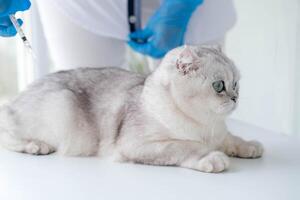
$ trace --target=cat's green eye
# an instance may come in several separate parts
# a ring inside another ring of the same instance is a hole
[[[213,84],[212,85],[214,89],[217,93],[222,93],[220,92],[225,91],[225,86],[224,81],[220,80],[220,81],[213,82]]]

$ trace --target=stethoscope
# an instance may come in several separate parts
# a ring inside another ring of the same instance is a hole
[[[128,0],[128,18],[129,28],[131,33],[141,29],[141,0]]]
[[[142,29],[141,18],[141,0],[128,0],[128,19],[129,29],[131,33]],[[146,56],[146,58],[148,62],[148,71],[150,72],[154,70],[158,65],[158,64],[160,61],[155,60],[148,56]],[[142,40],[138,40],[136,42],[140,43],[144,43],[147,41]]]
[[[134,32],[138,30],[141,30],[142,27],[141,22],[141,0],[128,0],[128,21],[130,33]],[[146,41],[137,41],[135,42],[143,43]]]

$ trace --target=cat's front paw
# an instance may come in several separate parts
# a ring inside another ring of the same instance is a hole
[[[200,171],[211,173],[216,173],[221,172],[229,168],[229,159],[227,155],[222,152],[218,151],[215,151],[210,153],[201,159],[197,164],[197,169]]]
[[[45,155],[53,153],[56,150],[53,147],[43,142],[39,141],[32,141],[28,143],[25,148],[25,153],[27,153],[35,155]]]
[[[237,156],[243,158],[257,158],[262,156],[263,152],[264,151],[263,146],[260,142],[256,141],[248,141],[250,142],[246,142],[238,146],[237,152]]]

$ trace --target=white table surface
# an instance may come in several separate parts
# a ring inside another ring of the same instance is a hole
[[[208,174],[186,169],[174,167],[159,167],[142,165],[113,163],[95,158],[84,158],[62,157],[56,155],[44,156],[33,156],[0,150],[0,200],[77,200],[85,199],[92,200],[96,199],[111,200],[129,199],[150,200],[173,200],[177,199],[200,200],[220,199],[258,200],[300,200],[300,142],[293,138],[273,133],[235,121],[230,121],[229,126],[232,131],[247,138],[259,140],[264,144],[266,151],[262,159],[241,159],[231,158],[231,166],[228,171],[218,174]]]

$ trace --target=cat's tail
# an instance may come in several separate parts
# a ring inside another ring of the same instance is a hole
[[[12,113],[10,107],[7,105],[2,105],[4,106],[0,106],[0,136],[4,133],[10,131],[14,124],[12,120]]]
[[[13,151],[32,154],[37,155],[44,155],[52,153],[55,151],[55,148],[43,142],[38,140],[22,138],[22,136],[21,131],[25,131],[20,127],[20,123],[18,123],[18,119],[19,117],[17,113],[8,105],[9,106],[4,106],[0,107],[0,146],[12,151]]]
[[[7,105],[2,105],[4,106],[0,106],[0,146],[10,149],[11,145],[16,143],[19,140],[15,138],[14,133],[15,135],[16,124],[14,118],[14,114],[10,107]]]

